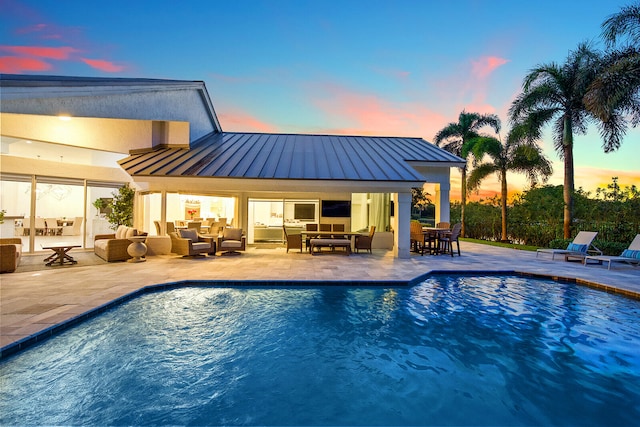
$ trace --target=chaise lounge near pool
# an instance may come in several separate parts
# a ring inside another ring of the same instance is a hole
[[[150,288],[42,343],[1,362],[3,381],[0,403],[0,422],[4,425],[78,424],[87,425],[552,425],[632,425],[640,414],[640,327],[637,323],[640,301],[572,284],[519,276],[434,275],[412,286],[293,286],[167,286]]]

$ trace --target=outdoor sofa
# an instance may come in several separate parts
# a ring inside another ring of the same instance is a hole
[[[123,261],[133,258],[127,251],[127,249],[132,242],[128,237],[145,236],[147,233],[140,232],[135,228],[119,225],[115,233],[111,234],[100,234],[95,236],[94,241],[94,254],[108,262]]]
[[[15,271],[20,262],[22,251],[22,242],[20,238],[0,238],[0,273],[11,272]]]

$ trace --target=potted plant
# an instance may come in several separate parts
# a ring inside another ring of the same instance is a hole
[[[106,208],[107,206],[106,200],[102,198],[98,198],[92,203],[95,208],[97,209],[96,216],[100,216],[102,209]]]

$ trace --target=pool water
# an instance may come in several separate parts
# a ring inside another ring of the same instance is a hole
[[[124,304],[25,351],[0,362],[0,425],[608,425],[638,425],[640,408],[640,302],[576,285],[516,277],[457,277],[435,276],[411,288],[365,288],[334,286],[307,288],[235,287],[190,287],[148,294]]]

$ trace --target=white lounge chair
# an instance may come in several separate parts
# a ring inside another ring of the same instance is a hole
[[[538,249],[536,255],[536,259],[540,253],[551,254],[553,260],[556,254],[565,256],[565,262],[571,257],[582,260],[588,255],[589,251],[594,254],[601,255],[603,254],[599,249],[592,245],[592,243],[598,233],[596,232],[580,231],[573,240],[573,242],[568,245],[566,249]]]
[[[585,256],[584,261],[585,267],[588,263],[588,261],[597,261],[599,265],[604,262],[608,262],[608,269],[611,269],[611,262],[623,262],[633,264],[640,264],[640,234],[637,234],[628,249],[624,250],[620,256],[607,256],[603,255]]]

